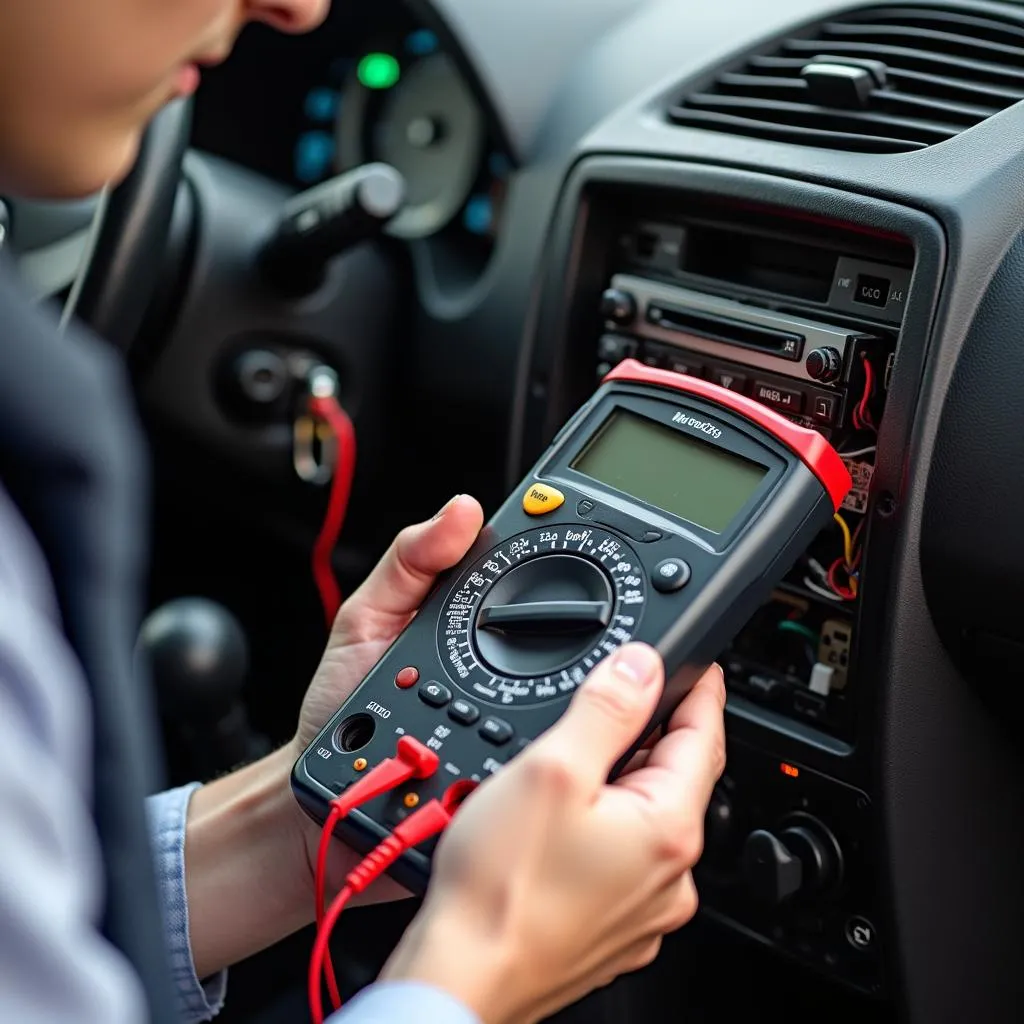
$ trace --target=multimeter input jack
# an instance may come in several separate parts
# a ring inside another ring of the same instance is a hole
[[[360,713],[347,718],[340,723],[335,732],[334,742],[336,747],[343,752],[348,753],[357,751],[369,744],[375,732],[376,724],[372,716],[364,713]]]

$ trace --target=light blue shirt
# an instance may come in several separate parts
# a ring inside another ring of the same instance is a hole
[[[61,628],[50,576],[36,541],[6,493],[0,487],[0,1020],[29,1024],[144,1024],[146,1013],[141,985],[124,957],[98,931],[103,882],[100,850],[91,814],[91,727],[87,685]],[[197,785],[189,785],[150,797],[148,811],[173,975],[183,1023],[210,1020],[224,1004],[227,975],[201,980],[196,976],[190,945],[184,870],[185,822],[189,800]],[[369,986],[330,1020],[332,1024],[480,1024],[476,1016],[444,992],[416,983],[388,983]]]

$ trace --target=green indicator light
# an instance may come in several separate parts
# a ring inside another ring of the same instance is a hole
[[[366,88],[378,90],[391,88],[398,82],[400,75],[400,65],[396,58],[388,54],[382,53],[369,53],[359,61],[357,72],[359,80]]]

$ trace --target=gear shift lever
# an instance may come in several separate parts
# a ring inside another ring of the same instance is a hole
[[[139,634],[136,657],[145,659],[155,687],[161,713],[183,750],[191,775],[205,780],[269,751],[269,741],[252,731],[242,697],[248,666],[248,642],[240,623],[224,606],[203,598],[180,598],[160,606],[145,619]]]

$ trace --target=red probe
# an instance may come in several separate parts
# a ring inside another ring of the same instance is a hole
[[[331,809],[323,825],[318,852],[315,879],[316,920],[318,927],[322,926],[326,884],[326,871],[331,839],[337,823],[354,809],[392,790],[412,778],[425,779],[436,773],[439,762],[438,755],[413,737],[405,735],[398,740],[395,757],[386,758],[330,802]],[[340,1006],[340,998],[329,950],[324,957],[328,988],[335,1004]]]
[[[396,826],[391,835],[384,840],[347,876],[346,881],[319,924],[309,968],[308,995],[314,1024],[323,1024],[324,1016],[321,987],[321,975],[330,970],[329,940],[334,927],[352,896],[362,892],[378,878],[408,850],[443,832],[460,804],[476,786],[475,782],[464,780],[451,785],[441,799],[433,799]],[[341,1000],[335,984],[331,986],[331,974],[327,976],[334,1010],[341,1009]]]

